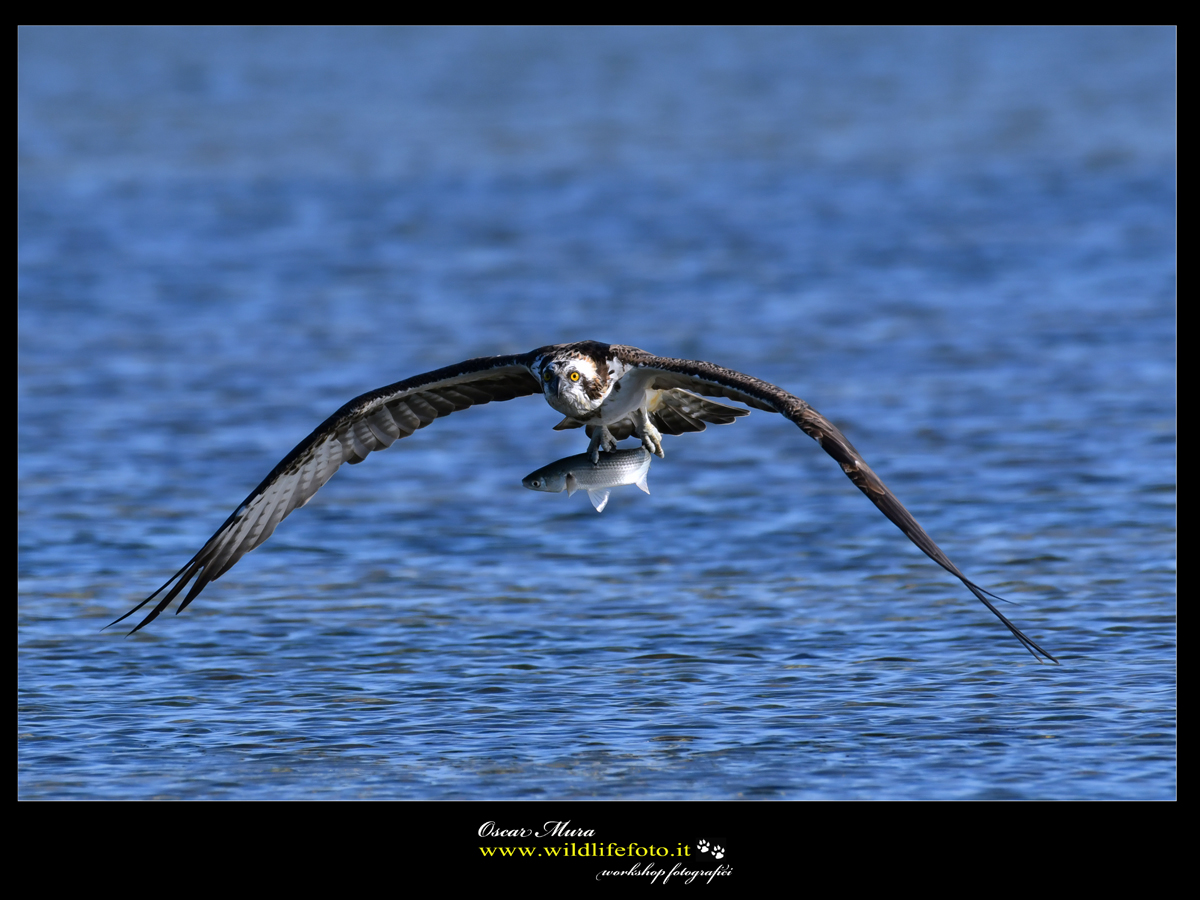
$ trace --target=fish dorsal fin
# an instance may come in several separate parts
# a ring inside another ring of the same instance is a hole
[[[644,471],[636,482],[636,486],[649,495],[650,492],[648,486],[648,466],[646,471]]]
[[[589,490],[588,493],[589,498],[597,512],[602,512],[606,506],[609,498],[609,490],[605,489],[603,490]]]
[[[580,488],[577,481],[572,473],[567,473],[565,481],[568,494],[568,496],[571,496]]]

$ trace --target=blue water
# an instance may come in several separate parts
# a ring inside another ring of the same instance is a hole
[[[32,30],[19,31],[18,186],[18,796],[24,798],[1174,798],[1176,791],[1175,32],[1168,30]],[[339,475],[179,617],[165,616],[134,637],[103,627],[174,573],[293,444],[352,395],[465,358],[588,338],[715,362],[781,384],[833,419],[969,578],[1015,602],[1004,612],[1063,662],[1040,666],[967,591],[911,545],[795,426],[766,413],[669,441],[649,472],[650,495],[624,487],[598,516],[584,498],[524,491],[520,477],[585,445],[536,397],[456,413]]]

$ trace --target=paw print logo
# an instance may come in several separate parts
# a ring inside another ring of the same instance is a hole
[[[709,845],[706,840],[700,839],[697,843],[698,850],[702,853],[707,853],[709,850]]]
[[[725,850],[721,846],[714,844],[712,847],[713,857],[716,859],[722,859],[725,854]]]

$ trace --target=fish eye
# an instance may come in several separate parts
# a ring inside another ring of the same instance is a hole
[[[550,382],[553,376],[552,372],[549,368],[543,371],[542,377],[544,382]]]
[[[532,486],[536,488],[536,487],[540,487],[541,483],[540,480],[536,479],[532,481]]]
[[[572,382],[578,382],[581,376],[578,371],[571,372],[569,377]]]

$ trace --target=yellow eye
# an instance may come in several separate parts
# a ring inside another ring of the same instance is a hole
[[[580,378],[580,374],[576,371],[571,372],[569,377],[572,382],[577,382]]]
[[[542,377],[545,382],[550,382],[553,376],[551,371],[548,369],[544,371]]]

